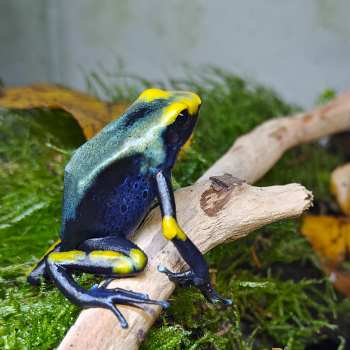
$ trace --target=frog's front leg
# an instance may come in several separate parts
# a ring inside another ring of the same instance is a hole
[[[164,307],[170,306],[167,302],[150,300],[146,294],[137,293],[117,288],[113,289],[107,289],[108,283],[113,279],[110,278],[99,288],[94,287],[88,291],[78,285],[72,277],[71,270],[77,270],[89,273],[118,277],[132,276],[141,272],[145,267],[147,263],[147,257],[136,245],[129,241],[125,237],[109,236],[111,237],[91,239],[86,241],[79,246],[77,250],[65,252],[53,252],[48,255],[46,261],[46,267],[49,274],[54,283],[64,296],[74,304],[83,308],[100,307],[112,310],[117,317],[124,328],[128,326],[124,318],[116,307],[116,303],[126,304],[135,303],[142,303],[160,305]]]
[[[176,217],[176,212],[175,201],[171,183],[170,177],[165,174],[161,170],[156,174],[157,190],[157,195],[163,218],[162,223],[164,236],[168,239],[172,241],[182,257],[191,268],[181,273],[173,273],[169,271],[163,266],[158,266],[158,270],[167,274],[170,280],[175,281],[180,281],[180,285],[185,288],[192,286],[197,287],[209,302],[214,303],[216,299],[226,304],[232,304],[231,301],[220,296],[214,291],[210,283],[209,274],[209,267],[204,257],[198,249],[177,224]]]

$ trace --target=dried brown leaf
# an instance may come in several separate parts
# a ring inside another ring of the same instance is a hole
[[[57,84],[41,83],[25,87],[14,88],[4,90],[0,98],[0,106],[17,109],[44,108],[60,108],[65,110],[71,114],[78,122],[82,128],[87,140],[95,135],[106,125],[115,119],[121,116],[129,106],[129,104],[123,103],[119,104],[102,101],[94,97],[81,93],[69,88]]]

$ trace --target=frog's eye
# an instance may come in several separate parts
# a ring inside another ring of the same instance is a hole
[[[176,123],[178,126],[182,128],[186,128],[188,125],[190,121],[190,116],[188,110],[184,110],[180,112],[176,119]]]

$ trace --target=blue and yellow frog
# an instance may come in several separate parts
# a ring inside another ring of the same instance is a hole
[[[133,276],[143,271],[147,264],[147,255],[127,238],[135,231],[149,211],[155,197],[158,199],[162,215],[162,223],[164,236],[173,243],[190,268],[183,273],[172,273],[163,266],[159,266],[158,270],[168,275],[171,281],[180,281],[183,287],[196,286],[209,302],[221,301],[227,305],[232,302],[220,296],[210,286],[208,264],[200,252],[177,224],[175,203],[171,180],[171,173],[181,149],[190,137],[197,123],[201,102],[200,98],[194,93],[173,91],[167,92],[157,89],[148,89],[133,103],[123,115],[109,124],[76,151],[65,168],[61,238],[27,274],[27,282],[36,285],[40,284],[40,274],[46,281],[51,279],[68,300],[82,308],[100,307],[112,310],[118,318],[123,328],[128,324],[115,305],[119,303],[146,303],[169,307],[167,302],[150,300],[147,295],[119,289],[107,289],[109,282],[117,277]],[[73,270],[108,276],[106,282],[100,287],[95,286],[90,290],[86,290],[78,285],[72,277]]]

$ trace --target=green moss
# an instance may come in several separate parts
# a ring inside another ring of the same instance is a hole
[[[1,292],[0,295],[2,301],[0,309],[0,349],[39,349],[46,350],[58,345],[70,327],[75,321],[79,314],[81,309],[70,303],[67,300],[52,284],[43,284],[41,288],[31,286],[24,282],[22,282],[20,277],[15,281],[11,281],[1,278],[0,283]],[[86,287],[91,287],[95,282],[85,274],[77,280]],[[17,267],[13,273],[18,274],[24,274],[26,269]]]
[[[324,105],[334,99],[335,99],[336,95],[336,93],[333,89],[327,88],[326,88],[321,91],[320,92],[318,95],[315,103],[316,107],[319,107]]]
[[[288,345],[288,349],[304,349],[307,343],[317,342],[321,338],[324,329],[334,329],[336,317],[350,318],[349,302],[337,300],[334,291],[318,268],[318,261],[308,242],[299,234],[299,221],[291,220],[269,225],[238,241],[216,247],[205,256],[211,267],[218,269],[216,290],[221,294],[234,300],[234,306],[208,305],[196,289],[182,291],[178,287],[171,299],[172,307],[160,315],[143,345],[143,349],[241,349],[283,347]],[[25,272],[59,236],[64,166],[74,149],[84,142],[84,137],[76,122],[66,112],[45,110],[2,111],[0,118],[0,160],[1,223],[0,228],[0,349],[42,349],[55,348],[78,315],[80,309],[68,302],[50,283],[39,288],[25,284]],[[200,120],[191,146],[178,163],[174,172],[174,183],[177,188],[193,183],[211,164],[227,150],[238,136],[249,131],[267,119],[294,113],[298,108],[285,103],[272,91],[211,67],[197,73],[186,81],[170,81],[172,89],[184,89],[196,92],[201,96],[203,103]],[[295,148],[285,154],[274,168],[259,182],[261,186],[299,182],[315,192],[316,198],[326,200],[330,198],[328,187],[330,171],[344,160],[341,155],[331,155],[319,142]],[[101,91],[113,101],[133,101],[143,89],[156,86],[164,88],[162,83],[149,82],[120,72],[115,79],[100,72],[86,76],[90,91],[96,94]],[[284,277],[285,266],[311,266],[318,276],[293,281]],[[76,277],[88,289],[97,279],[87,275]],[[251,252],[252,243],[256,248],[261,267],[257,267]]]
[[[0,179],[1,204],[0,249],[0,290],[1,305],[0,320],[0,349],[46,349],[58,344],[81,310],[70,303],[49,283],[41,288],[31,286],[25,282],[25,272],[40,258],[50,245],[59,237],[64,164],[68,161],[72,150],[80,145],[84,140],[81,130],[72,117],[63,111],[38,110],[3,112],[0,118],[1,156]],[[66,127],[70,132],[69,138],[63,132]],[[63,148],[61,152],[56,151],[57,146]]]

